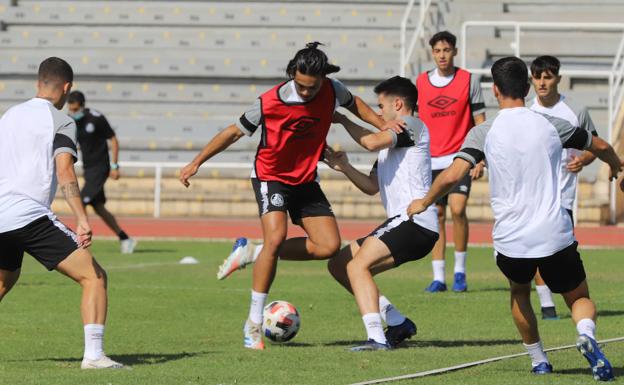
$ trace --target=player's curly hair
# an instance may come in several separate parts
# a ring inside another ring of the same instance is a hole
[[[329,63],[327,56],[322,50],[318,49],[318,46],[323,44],[319,42],[311,42],[306,44],[306,48],[299,50],[294,57],[289,62],[286,69],[286,74],[293,79],[297,71],[302,74],[314,76],[323,76],[340,71],[340,67]]]

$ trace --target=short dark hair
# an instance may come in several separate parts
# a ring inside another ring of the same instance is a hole
[[[306,44],[306,48],[299,50],[296,54],[294,58],[290,60],[287,66],[286,73],[290,78],[294,78],[297,71],[302,74],[314,76],[324,76],[331,73],[335,73],[339,71],[340,67],[329,63],[327,55],[317,47],[322,44],[318,42],[311,42]]]
[[[377,94],[383,94],[397,96],[403,98],[408,107],[413,111],[416,109],[418,94],[416,87],[412,81],[406,78],[399,76],[395,76],[382,82],[375,86],[374,91]]]
[[[441,41],[445,41],[454,48],[456,47],[456,40],[457,40],[456,36],[451,33],[447,31],[442,31],[433,35],[429,41],[429,45],[433,48],[437,42]]]
[[[548,55],[538,56],[531,64],[530,69],[532,75],[536,77],[540,77],[543,72],[549,72],[557,77],[559,75],[560,65],[560,61],[556,57]]]
[[[519,58],[511,56],[497,60],[492,66],[491,71],[494,83],[502,95],[510,98],[518,99],[526,97],[529,89],[528,74],[526,63]]]
[[[50,57],[41,62],[38,72],[38,80],[44,83],[49,83],[53,82],[60,83],[73,82],[73,71],[70,65],[63,59],[56,57]]]
[[[80,91],[76,90],[71,92],[68,97],[67,103],[70,104],[77,103],[81,106],[84,106],[86,101],[84,94]]]

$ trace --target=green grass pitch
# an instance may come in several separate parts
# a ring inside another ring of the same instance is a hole
[[[79,371],[83,341],[79,311],[80,291],[78,285],[57,273],[49,273],[26,255],[21,280],[0,305],[0,384],[7,384],[296,384],[344,384],[429,370],[524,351],[510,316],[507,283],[496,267],[489,248],[471,248],[468,262],[469,293],[426,294],[423,290],[431,278],[430,259],[410,263],[378,277],[377,281],[383,293],[418,325],[418,335],[403,348],[392,351],[352,353],[346,349],[366,337],[354,300],[330,278],[323,262],[280,262],[276,280],[268,299],[290,300],[300,310],[302,329],[291,343],[284,345],[267,344],[265,352],[249,351],[242,347],[242,325],[247,315],[252,269],[235,273],[224,281],[216,281],[216,269],[230,248],[230,244],[205,242],[141,241],[134,255],[120,255],[117,241],[96,241],[92,250],[109,275],[109,315],[105,340],[106,353],[129,366],[133,370],[110,371]],[[575,349],[549,353],[556,372],[549,376],[531,376],[529,357],[522,357],[436,376],[404,381],[398,384],[472,384],[477,385],[526,384],[593,384],[586,362]],[[624,311],[622,250],[584,250],[582,254],[588,275],[591,294],[599,308],[598,339],[624,336]],[[547,348],[575,343],[576,332],[561,298],[555,300],[562,320],[540,322],[542,340]],[[604,350],[616,369],[616,376],[624,377],[624,341],[604,346]],[[199,265],[178,265],[177,261],[188,254],[200,260]],[[452,258],[447,263],[447,279],[451,278]],[[538,302],[535,295],[532,302],[538,312]]]

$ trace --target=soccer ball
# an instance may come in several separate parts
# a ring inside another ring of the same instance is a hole
[[[300,327],[300,319],[298,311],[293,305],[286,301],[274,301],[265,306],[263,317],[264,318],[262,328],[264,335],[271,340],[275,342],[285,342],[291,340],[297,333]]]

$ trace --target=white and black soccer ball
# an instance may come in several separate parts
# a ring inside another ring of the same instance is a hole
[[[274,301],[265,306],[263,317],[264,318],[262,328],[264,335],[271,340],[275,342],[285,342],[291,340],[297,333],[300,327],[300,319],[298,311],[293,305],[286,301],[277,300],[279,301]]]

